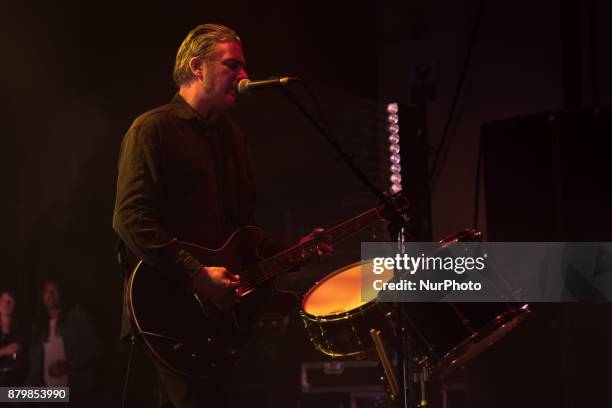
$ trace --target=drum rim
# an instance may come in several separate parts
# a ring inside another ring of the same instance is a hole
[[[490,321],[477,332],[470,335],[451,348],[433,367],[434,372],[442,378],[448,375],[458,367],[460,367],[469,362],[500,339],[512,331],[526,319],[531,313],[528,303],[521,306],[509,309],[500,314]],[[475,346],[475,341],[481,342],[489,338],[497,333],[498,338],[491,344],[479,350],[473,349],[472,354],[468,354],[470,348]],[[460,350],[468,350],[462,352]]]
[[[318,351],[325,355],[337,360],[362,360],[368,357],[369,353],[363,350],[345,353],[340,354],[338,353],[330,352],[324,349],[316,343],[311,340],[311,342]]]
[[[375,299],[351,310],[335,314],[317,316],[304,311],[303,309],[299,310],[302,317],[315,322],[320,323],[324,323],[338,321],[352,318],[358,315],[363,314],[369,310],[370,308],[378,306],[378,301]]]

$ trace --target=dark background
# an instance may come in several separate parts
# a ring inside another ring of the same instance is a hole
[[[175,90],[171,77],[175,52],[188,30],[202,22],[217,22],[234,28],[242,39],[251,79],[286,74],[309,78],[338,137],[381,189],[387,188],[384,121],[384,104],[395,101],[411,113],[415,63],[433,63],[435,98],[426,106],[431,148],[438,146],[456,90],[474,26],[480,22],[441,164],[431,184],[433,239],[437,239],[474,224],[473,216],[479,131],[483,123],[525,114],[591,106],[597,88],[601,105],[612,102],[612,82],[606,73],[612,70],[608,47],[611,29],[602,23],[612,10],[606,1],[486,1],[479,21],[479,1],[437,2],[314,2],[294,4],[278,2],[93,2],[18,2],[2,5],[0,46],[3,51],[0,79],[3,92],[2,113],[1,185],[5,188],[0,213],[4,215],[2,241],[4,270],[0,284],[16,291],[23,315],[30,316],[39,298],[39,285],[45,277],[60,279],[72,300],[91,310],[107,347],[100,381],[112,402],[119,395],[125,358],[116,341],[120,315],[121,281],[114,254],[115,239],[111,226],[118,148],[123,135],[136,115],[170,100]],[[328,226],[376,204],[376,200],[358,184],[306,120],[278,93],[270,92],[244,102],[235,113],[252,145],[259,185],[258,221],[275,234],[292,241],[318,225]],[[567,308],[557,305],[541,306],[542,312],[471,368],[472,391],[473,406],[513,404],[541,391],[543,406],[601,406],[606,399],[601,378],[610,370],[609,304]],[[311,351],[294,311],[285,332],[263,330],[252,354],[234,383],[235,388],[276,406],[296,406],[299,362],[323,359]],[[335,256],[318,267],[310,268],[290,283],[304,291],[321,276],[356,259],[358,240],[337,249]],[[154,397],[145,359],[135,366],[134,400],[151,401]],[[590,58],[588,36],[594,26],[599,60]],[[404,190],[416,189],[424,181],[404,173]],[[485,195],[482,190],[478,225],[486,233]],[[588,20],[589,4],[597,5],[596,24]],[[576,403],[586,388],[593,404]],[[592,81],[595,66],[600,73],[598,83]],[[414,130],[415,124],[405,120],[401,125]],[[563,18],[568,7],[579,11]]]

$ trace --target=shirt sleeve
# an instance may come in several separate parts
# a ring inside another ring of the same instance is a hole
[[[113,228],[129,249],[139,258],[149,265],[167,272],[180,274],[189,278],[195,277],[202,267],[200,262],[179,245],[177,238],[164,228],[162,220],[162,211],[164,190],[162,181],[161,136],[156,117],[149,117],[136,121],[128,131],[122,142],[118,165],[117,189],[113,219]]]

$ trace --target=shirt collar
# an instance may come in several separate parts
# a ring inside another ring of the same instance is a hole
[[[179,118],[187,120],[196,119],[203,120],[199,114],[187,103],[181,95],[177,92],[172,100],[170,104],[174,112]]]
[[[187,103],[183,97],[177,92],[172,100],[170,104],[174,112],[179,118],[187,120],[197,119],[203,124],[208,127],[213,126],[217,123],[223,123],[226,119],[223,114],[218,120],[213,123],[205,119]]]

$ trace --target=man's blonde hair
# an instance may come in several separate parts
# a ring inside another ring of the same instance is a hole
[[[187,84],[196,78],[191,71],[189,64],[190,59],[194,57],[201,57],[205,60],[210,58],[214,51],[215,46],[219,43],[230,41],[240,42],[240,39],[232,29],[221,25],[213,24],[204,24],[198,26],[191,30],[180,46],[176,56],[173,74],[173,79],[178,87]]]

